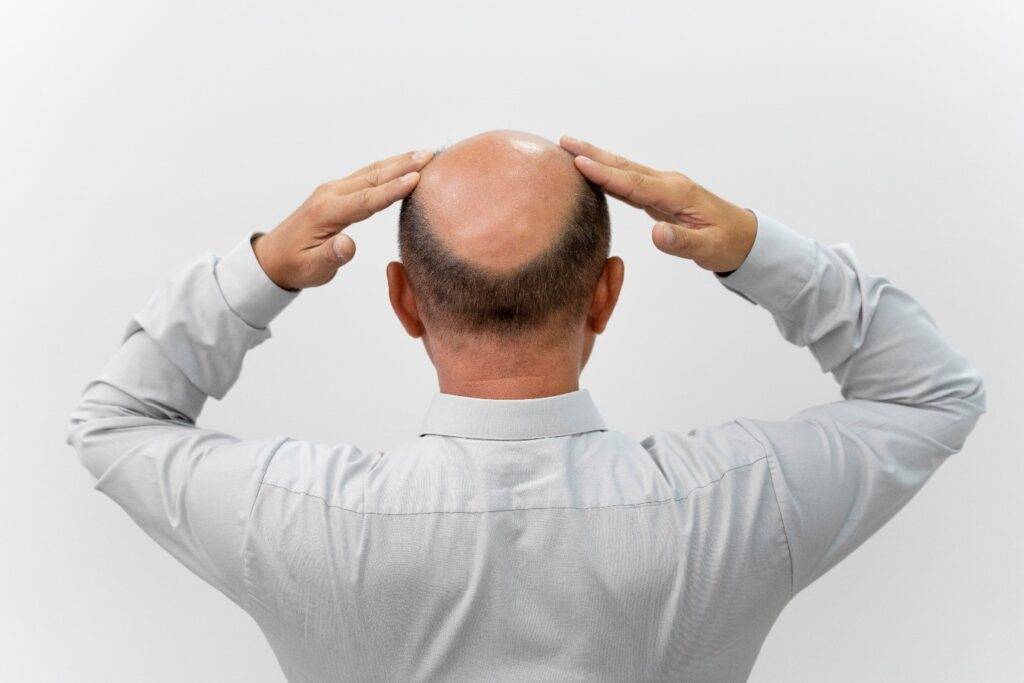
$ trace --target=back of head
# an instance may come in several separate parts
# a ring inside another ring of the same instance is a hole
[[[547,140],[523,133],[495,132],[472,137],[443,151],[423,170],[416,190],[402,203],[399,234],[400,254],[424,319],[432,332],[457,332],[501,336],[520,335],[534,331],[566,331],[583,316],[609,252],[610,222],[604,193],[577,172],[568,153]]]

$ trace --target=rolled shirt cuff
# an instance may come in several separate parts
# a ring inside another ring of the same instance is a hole
[[[756,210],[752,210],[757,219],[757,230],[754,243],[748,256],[738,269],[718,278],[723,285],[749,301],[759,305],[774,313],[782,313],[796,297],[813,275],[817,250],[815,241],[796,232],[785,225]]]
[[[251,242],[256,233],[243,240],[226,255],[218,261],[215,267],[215,275],[225,300],[232,311],[253,328],[266,328],[269,324],[299,293],[285,290],[276,285],[264,272],[257,259]]]

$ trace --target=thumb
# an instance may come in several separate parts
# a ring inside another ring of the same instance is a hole
[[[350,261],[354,256],[356,251],[356,246],[353,240],[347,235],[343,233],[338,233],[330,242],[331,251],[339,266],[343,265]]]
[[[711,248],[711,241],[710,232],[706,230],[695,229],[665,222],[658,222],[652,230],[652,239],[656,247],[663,252],[679,257],[697,261],[707,256]]]
[[[333,279],[338,269],[352,259],[356,250],[355,244],[351,238],[343,233],[340,233],[320,244],[315,250],[313,254],[314,261],[310,275],[313,281],[304,286],[314,286],[321,285]]]

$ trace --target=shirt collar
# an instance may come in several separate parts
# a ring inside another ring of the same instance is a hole
[[[564,436],[607,429],[587,390],[579,390],[545,398],[513,400],[498,400],[465,397],[441,393],[435,394],[429,407],[420,432],[421,436],[429,434],[491,440],[521,440]]]

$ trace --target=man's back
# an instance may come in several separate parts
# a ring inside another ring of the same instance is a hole
[[[290,680],[434,680],[582,680],[741,679],[750,671],[761,643],[792,591],[790,560],[763,447],[737,422],[693,435],[661,434],[641,445],[618,432],[605,430],[587,392],[583,391],[517,406],[515,423],[505,402],[439,396],[427,417],[423,437],[379,454],[285,442],[274,456],[253,509],[246,567],[249,609],[268,637]],[[455,431],[442,426],[467,403],[475,417]]]
[[[770,312],[785,340],[808,348],[822,370],[835,377],[844,400],[810,407],[778,423],[744,419],[685,433],[687,418],[637,443],[606,426],[577,376],[616,301],[622,262],[606,259],[587,302],[545,336],[509,327],[523,309],[550,316],[560,312],[558,296],[524,296],[523,287],[551,285],[539,263],[558,281],[562,262],[542,257],[502,280],[441,258],[428,241],[421,255],[446,284],[473,282],[488,292],[450,297],[440,284],[427,307],[397,269],[390,267],[392,304],[409,333],[424,337],[441,383],[417,439],[383,452],[290,439],[244,440],[194,424],[207,397],[223,397],[238,377],[246,352],[271,336],[267,326],[294,298],[270,274],[298,277],[293,289],[329,279],[354,246],[325,240],[310,250],[286,232],[271,245],[280,252],[265,266],[248,239],[223,258],[202,257],[165,285],[133,320],[116,355],[83,395],[68,437],[97,484],[166,550],[256,618],[291,680],[739,680],[745,678],[768,631],[787,602],[870,537],[908,502],[946,458],[960,449],[986,405],[979,374],[947,344],[920,303],[885,279],[866,274],[848,246],[826,247],[763,215],[743,211],[670,175],[640,167],[591,147],[588,151],[630,170],[574,158],[593,181],[631,202],[659,202],[655,215],[682,201],[718,221],[696,229],[660,224],[654,236],[661,249],[713,268],[727,288]],[[393,181],[368,171],[390,195],[357,191],[338,200],[313,195],[318,208],[357,217],[410,191],[405,158],[386,167]],[[454,303],[448,314],[497,327],[500,336],[460,337],[453,329],[430,330],[417,309]],[[298,211],[298,232],[333,235]],[[572,263],[575,238],[556,252]],[[545,199],[526,184],[525,203]],[[576,221],[567,236],[586,230],[589,223]],[[589,245],[598,256],[607,245],[598,240]],[[297,262],[272,261],[290,253]]]

